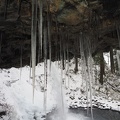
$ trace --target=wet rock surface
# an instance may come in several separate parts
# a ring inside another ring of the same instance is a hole
[[[105,0],[107,1],[99,0],[98,1],[92,0],[87,1],[85,0],[52,0],[49,2],[50,6],[50,10],[49,8],[51,18],[51,22],[52,50],[52,59],[55,60],[55,47],[58,47],[60,43],[58,39],[58,46],[55,44],[56,38],[60,38],[56,36],[58,34],[63,36],[64,40],[68,41],[67,40],[65,36],[69,36],[69,42],[68,46],[71,57],[74,56],[74,46],[73,45],[81,32],[85,33],[90,37],[91,43],[95,43],[95,46],[93,49],[93,55],[94,55],[100,51],[109,51],[110,45],[111,47],[112,44],[113,48],[118,48],[118,40],[116,32],[116,26],[118,27],[120,22],[119,20],[120,8],[120,4],[119,0]],[[0,42],[1,50],[0,55],[1,53],[0,60],[0,67],[8,68],[9,67],[14,66],[19,67],[20,65],[20,61],[21,47],[22,45],[23,53],[23,65],[28,64],[30,63],[30,59],[31,49],[30,51],[31,43],[30,41],[31,37],[31,15],[32,7],[31,0],[0,0]],[[44,0],[43,5],[43,16],[44,20],[47,15],[47,4]],[[57,33],[56,25],[56,21],[59,29],[59,32]],[[96,45],[97,42],[98,45]],[[79,55],[76,56],[79,57]],[[39,12],[38,14],[39,17]],[[39,7],[38,10],[39,11]]]

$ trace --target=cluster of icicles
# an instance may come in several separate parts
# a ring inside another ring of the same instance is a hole
[[[45,18],[43,18],[43,1],[41,0],[32,0],[32,15],[31,34],[31,55],[30,66],[32,66],[33,90],[33,103],[34,101],[35,80],[35,71],[36,61],[36,57],[38,58],[38,62],[40,62],[41,59],[44,58],[44,109],[46,112],[46,108],[47,84],[48,64],[47,59],[49,58],[50,62],[49,63],[49,74],[51,70],[51,54],[52,50],[51,45],[51,35],[50,31],[51,25],[51,21],[49,9],[50,1],[46,1],[47,5],[47,13]],[[89,103],[90,101],[91,109],[91,116],[93,119],[92,104],[92,80],[94,79],[93,74],[92,68],[93,68],[92,58],[91,51],[91,44],[88,36],[81,32],[79,35],[79,39],[78,44],[79,42],[79,47],[77,48],[80,54],[82,63],[82,74],[83,80],[86,80],[86,89],[87,103]],[[69,62],[66,62],[66,60],[69,61],[69,35],[66,35],[65,38],[61,32],[60,31],[59,36],[56,37],[56,43],[55,43],[57,47],[55,49],[56,53],[56,60],[60,61],[61,71],[61,80],[62,82],[63,65],[66,71],[66,73],[69,69]],[[58,24],[56,20],[56,32],[58,36]],[[22,46],[21,48],[21,58],[20,63],[22,68]],[[37,38],[39,39],[38,51],[37,50],[36,48],[37,44]],[[30,70],[30,76],[31,74],[31,68]],[[66,41],[64,40],[66,37]],[[58,47],[59,45],[59,49],[58,51]],[[89,108],[89,107],[90,106],[86,107]],[[38,57],[37,55],[38,52]],[[88,113],[88,108],[87,111]],[[49,56],[48,55],[49,52]],[[89,93],[90,91],[90,95]]]
[[[49,56],[50,62],[51,60],[51,47],[50,30],[50,25],[49,6],[49,2],[45,1],[47,2],[47,15],[44,21],[43,18],[43,1],[41,0],[32,0],[32,16],[31,33],[31,58],[32,68],[33,88],[33,103],[34,101],[34,97],[35,81],[35,74],[36,58],[36,53],[37,39],[38,36],[39,42],[38,48],[39,46],[38,51],[38,62],[40,62],[40,58],[41,60],[43,56],[44,58],[44,108],[46,112],[46,104],[47,88],[47,57],[48,59],[47,52],[48,52],[47,49],[47,44],[49,41],[49,54],[50,52]],[[51,67],[51,61],[50,63],[50,69]],[[38,33],[37,31],[38,29]]]

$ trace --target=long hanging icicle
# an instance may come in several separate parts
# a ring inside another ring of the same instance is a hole
[[[32,70],[33,84],[33,104],[34,102],[34,96],[35,82],[35,73],[36,59],[36,36],[37,32],[36,34],[37,30],[37,0],[32,0],[32,18],[31,33],[31,46],[32,60]]]
[[[69,74],[69,43],[68,45],[69,41],[69,35],[67,33],[67,43],[66,48],[67,46],[66,50],[67,48],[67,56],[66,54],[67,58],[67,68],[66,72],[68,77],[67,81],[68,83],[68,89],[70,87],[70,83]]]
[[[62,62],[62,67],[61,65],[62,71],[65,69],[64,60],[64,38],[62,30],[60,33],[61,37],[60,40],[61,44],[60,42],[61,46],[61,56],[60,54],[61,57],[60,58]]]
[[[59,31],[59,27],[58,29],[59,24],[58,24],[56,16],[55,17],[55,23],[56,27],[55,25],[56,31],[56,35],[55,46],[56,44],[55,51],[55,60],[57,61],[58,59],[58,66],[59,64],[59,57],[60,59],[58,49],[59,42],[58,44],[59,37],[59,33],[58,35]],[[57,63],[57,62],[56,61],[56,63]]]
[[[46,115],[46,110],[47,96],[47,30],[46,25],[47,27],[46,23],[46,19],[45,21],[44,28],[44,111]]]
[[[80,41],[80,52],[81,58],[82,72],[82,80],[86,80],[86,90],[87,104],[87,116],[88,114],[89,109],[88,102],[89,104],[88,95],[88,80],[87,73],[86,69],[87,71],[86,62],[85,56],[84,45],[84,41],[83,34],[81,31],[80,35],[80,39],[79,37]]]
[[[64,49],[63,47],[64,55],[64,65],[66,69],[66,36],[63,41],[64,41],[63,45]]]
[[[64,61],[63,59],[64,63],[64,66],[65,74],[67,70],[65,69],[67,69],[66,64],[66,33],[63,38],[63,55]],[[67,88],[66,75],[64,77],[64,86]]]
[[[38,1],[39,9],[39,15],[40,13],[39,18],[38,24],[39,36],[39,45],[38,56],[38,64],[40,61],[39,60],[42,59],[42,52],[43,46],[42,48],[43,41],[42,43],[43,35],[43,1],[41,0]]]
[[[74,72],[77,73],[78,71],[78,57],[77,56],[79,51],[78,42],[78,37],[77,37],[74,44],[74,49],[75,47],[74,52],[75,64]]]
[[[59,61],[58,58],[58,35],[56,34],[55,47],[55,59],[57,65],[57,61]],[[58,63],[59,66],[59,62]]]
[[[49,73],[51,76],[51,39],[50,26],[51,28],[50,22],[51,24],[50,14],[49,9],[50,11],[50,1],[48,1],[47,4],[47,23],[48,31],[48,35],[49,49],[49,61],[50,59],[49,64]]]
[[[88,52],[87,59],[87,68],[88,66],[87,70],[88,70],[89,81],[90,95],[90,102],[91,112],[91,116],[92,120],[93,120],[93,113],[92,100],[92,93],[93,95],[92,88],[93,74],[92,67],[93,69],[92,58],[91,50],[92,52],[91,47],[90,39],[87,35],[86,37],[87,45],[86,43],[87,47],[87,54]]]

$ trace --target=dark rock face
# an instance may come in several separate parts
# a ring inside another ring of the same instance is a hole
[[[68,43],[69,53],[71,57],[74,56],[76,50],[75,49],[76,40],[78,39],[80,32],[87,34],[90,38],[92,44],[95,43],[94,47],[92,51],[92,52],[94,56],[97,52],[104,51],[109,51],[110,46],[113,46],[114,48],[118,48],[118,44],[117,35],[116,29],[120,22],[119,20],[119,16],[120,12],[119,9],[120,4],[119,0],[89,0],[88,2],[85,0],[51,0],[50,3],[50,10],[51,22],[52,26],[51,26],[52,48],[52,59],[54,60],[56,59],[55,55],[56,53],[55,52],[56,48],[59,48],[59,40],[56,44],[56,39],[59,38],[58,36],[62,36],[67,42]],[[0,67],[3,68],[13,67],[11,66],[19,67],[20,65],[20,56],[22,56],[23,61],[23,65],[29,64],[30,62],[31,50],[31,41],[30,43],[31,35],[31,15],[32,7],[31,0],[0,0]],[[47,13],[47,3],[43,0],[44,1],[43,6],[43,16],[45,19],[45,17]],[[59,32],[57,32],[56,26],[56,22],[57,22],[57,26],[59,30]],[[67,40],[68,38],[67,36],[69,36],[69,41]],[[39,17],[39,12],[38,15]],[[38,50],[38,45],[37,48]]]
[[[119,0],[101,0],[101,1],[103,4],[103,9],[107,11],[105,12],[110,12],[114,13],[116,10],[117,12],[117,10],[119,6]]]

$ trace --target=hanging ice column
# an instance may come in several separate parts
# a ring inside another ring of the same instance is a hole
[[[85,58],[85,52],[83,48],[84,48],[85,42],[84,44],[85,41],[83,37],[83,33],[81,31],[80,35],[80,39],[79,37],[80,43],[80,54],[81,58],[82,72],[82,84],[84,79],[85,81],[86,79],[86,91],[87,105],[87,115],[88,113],[88,108],[89,110],[88,105],[89,100],[88,97],[88,82],[87,69],[87,64],[86,66],[87,62]]]
[[[40,61],[41,58],[42,60],[42,47],[43,41],[42,43],[43,33],[43,13],[42,15],[43,9],[42,11],[43,7],[43,1],[41,0],[38,1],[39,9],[39,19],[38,24],[39,38],[39,44],[38,57],[38,64]]]
[[[82,75],[84,80],[86,80],[86,89],[87,103],[87,108],[90,107],[88,105],[90,99],[91,114],[92,119],[93,119],[93,115],[92,104],[92,81],[94,78],[93,79],[93,74],[92,67],[93,69],[92,62],[91,47],[90,40],[88,36],[86,34],[80,33],[80,50],[82,65],[82,73],[83,71]],[[88,112],[88,108],[87,110],[87,114]],[[90,92],[90,97],[89,95]]]
[[[93,62],[92,58],[91,47],[90,39],[87,35],[86,38],[88,51],[87,63],[87,67],[89,79],[89,83],[90,95],[90,102],[91,112],[91,116],[92,120],[93,120],[93,111],[92,108],[93,110],[92,103],[92,93],[93,95],[92,87],[93,79],[94,81],[93,74],[93,69],[92,71],[93,66]]]
[[[47,32],[49,45],[49,61],[50,59],[49,64],[49,75],[51,75],[51,33],[50,29],[51,27],[51,23],[50,10],[50,1],[47,1]]]
[[[36,40],[37,32],[36,34],[37,30],[37,0],[32,0],[32,17],[31,32],[31,46],[32,60],[32,70],[33,84],[33,103],[34,101],[34,96],[35,82],[35,73],[36,59]]]
[[[46,115],[46,109],[47,95],[47,29],[46,22],[45,20],[44,29],[44,109]]]

